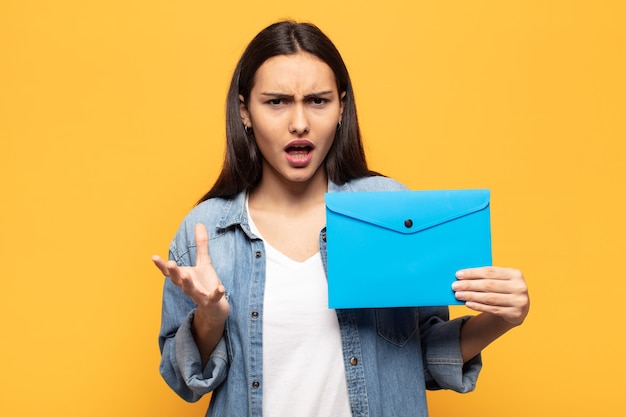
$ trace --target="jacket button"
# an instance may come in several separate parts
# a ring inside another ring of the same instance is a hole
[[[259,313],[257,311],[253,311],[251,314],[252,318],[254,318],[255,319],[259,317]]]
[[[413,223],[411,219],[406,219],[404,222],[405,227],[410,228],[412,227]]]
[[[261,251],[256,251],[255,253],[255,257],[258,258],[260,258],[262,255]]]
[[[252,386],[254,388],[259,388],[260,384],[258,381],[253,381]]]
[[[354,356],[349,359],[349,363],[353,366],[357,365],[358,363],[358,359]]]

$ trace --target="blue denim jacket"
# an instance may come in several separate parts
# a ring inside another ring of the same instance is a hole
[[[210,238],[209,249],[212,262],[226,289],[231,311],[226,323],[224,335],[204,368],[190,329],[196,305],[166,278],[163,298],[162,319],[159,341],[162,357],[159,371],[170,387],[187,401],[195,401],[208,392],[214,392],[207,416],[261,416],[263,383],[262,342],[263,299],[265,279],[265,251],[263,241],[250,232],[245,205],[245,192],[232,199],[211,199],[195,207],[184,220],[171,244],[169,256],[181,266],[193,265],[195,261],[194,225],[199,222],[206,225]],[[465,364],[462,360],[459,343],[459,331],[464,318],[449,320],[447,307],[405,308],[336,310],[340,329],[349,399],[353,416],[399,417],[427,415],[425,389],[450,389],[465,393],[473,389],[482,365],[480,355]],[[371,177],[352,181],[341,186],[329,182],[329,192],[397,190],[406,189],[396,181],[382,177]],[[322,261],[326,267],[325,228],[319,238]]]

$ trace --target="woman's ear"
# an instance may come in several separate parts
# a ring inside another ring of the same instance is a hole
[[[245,103],[245,100],[243,96],[239,94],[239,99],[240,103],[239,107],[241,120],[244,126],[250,128],[251,126],[251,120],[249,112]]]
[[[343,115],[343,112],[345,107],[345,103],[346,91],[343,91],[340,95],[340,106],[339,119],[338,123],[341,124]]]

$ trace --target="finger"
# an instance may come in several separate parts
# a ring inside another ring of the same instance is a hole
[[[512,292],[513,288],[511,284],[511,281],[499,279],[479,279],[470,279],[460,280],[453,282],[452,289],[457,292],[470,292],[491,293],[508,294]]]
[[[493,266],[483,266],[485,267],[469,268],[460,270],[456,272],[456,277],[460,280],[483,279],[507,280],[512,278],[515,274],[515,272],[520,272],[510,268],[505,268]]]
[[[183,274],[181,277],[181,287],[184,293],[191,297],[194,301],[196,296],[206,297],[204,296],[208,295],[198,287],[195,282],[190,276]]]
[[[196,265],[207,265],[211,264],[211,260],[208,251],[208,234],[205,225],[201,223],[197,223],[194,228],[195,239],[196,247]]]
[[[490,305],[469,301],[465,303],[465,306],[475,311],[483,313],[489,313],[497,316],[504,317],[509,313],[510,307],[497,306]]]
[[[476,303],[488,306],[513,307],[515,304],[510,294],[488,293],[468,291],[460,291],[455,293],[456,298],[461,301]]]
[[[215,303],[222,299],[221,298],[225,296],[225,288],[223,285],[219,285],[209,296],[209,301]]]
[[[513,307],[483,304],[474,302],[466,302],[465,305],[469,308],[478,312],[491,314],[499,317],[504,321],[514,325],[519,325],[523,323],[528,313],[528,309]]]
[[[182,287],[182,271],[174,261],[171,260],[166,262],[166,266],[169,273],[169,277],[174,284],[180,287]]]
[[[165,277],[169,276],[169,272],[166,263],[161,257],[157,255],[152,255],[152,260],[154,264],[161,272]]]

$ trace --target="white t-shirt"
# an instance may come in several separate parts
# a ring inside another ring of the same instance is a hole
[[[320,416],[351,417],[347,390],[339,327],[335,310],[328,309],[327,292],[327,282],[319,252],[304,262],[294,261],[265,242],[266,256],[266,277],[263,322],[263,415],[273,417],[316,417]],[[249,215],[251,229],[257,236],[261,235]]]

